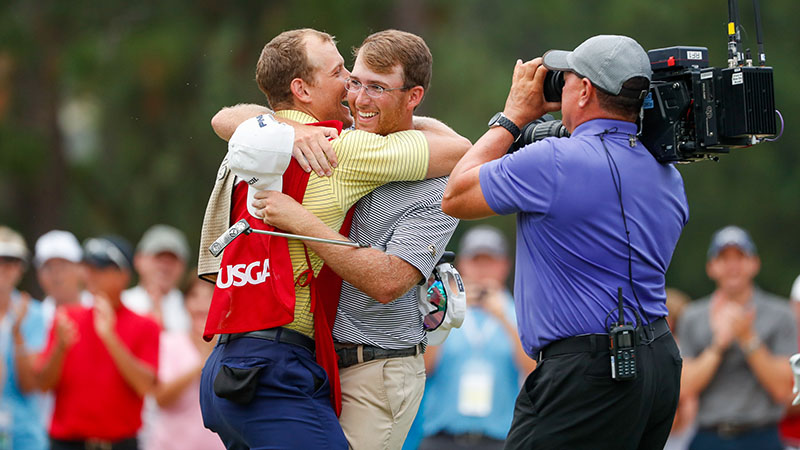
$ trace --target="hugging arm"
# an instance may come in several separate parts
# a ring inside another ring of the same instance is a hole
[[[417,268],[400,258],[374,248],[358,248],[306,241],[305,244],[318,255],[343,279],[372,298],[382,303],[388,303],[404,294],[423,278]],[[265,222],[278,228],[292,233],[328,239],[347,241],[349,239],[333,230],[292,198],[278,191],[262,191],[255,194],[257,205]],[[365,268],[369,268],[369,274],[365,277]]]
[[[445,124],[433,118],[418,116],[414,116],[413,123],[414,129],[421,131],[424,134],[429,146],[429,158],[428,170],[426,174],[426,178],[435,178],[441,176],[449,175],[460,159],[464,156],[471,145],[470,141],[457,133]]]
[[[293,155],[305,172],[313,170],[320,176],[330,176],[333,168],[337,165],[336,155],[329,141],[339,135],[335,128],[306,125],[279,117],[275,117],[278,121],[293,126],[295,133]],[[263,106],[255,104],[241,104],[231,107],[226,107],[215,114],[211,121],[212,128],[219,137],[226,141],[230,140],[236,129],[241,123],[253,117],[264,114],[272,114],[271,110]]]

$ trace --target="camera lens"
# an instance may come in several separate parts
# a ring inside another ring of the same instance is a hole
[[[549,102],[560,102],[564,85],[564,72],[560,71],[548,71],[545,77],[543,89],[545,100]]]
[[[509,147],[508,153],[512,153],[529,144],[548,137],[568,137],[570,134],[560,120],[556,120],[551,114],[546,114],[535,120],[530,122],[521,128],[521,134],[519,139]]]

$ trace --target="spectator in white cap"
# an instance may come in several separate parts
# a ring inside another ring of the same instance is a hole
[[[93,296],[85,290],[86,278],[86,271],[82,263],[83,251],[76,237],[68,231],[52,230],[39,237],[35,245],[34,263],[39,284],[43,290],[46,296],[41,305],[46,329],[51,328],[58,308],[73,305],[92,306]],[[42,409],[42,414],[45,426],[49,425],[53,407],[54,399],[52,393],[47,393],[43,396]]]
[[[125,291],[122,298],[125,306],[137,313],[152,316],[166,331],[188,331],[190,327],[190,320],[183,303],[183,297],[179,289],[179,285],[183,278],[189,253],[189,247],[184,234],[180,230],[168,225],[159,224],[151,227],[143,235],[136,249],[134,265],[139,277],[139,284]]]
[[[710,295],[691,304],[680,319],[678,328],[684,367],[681,395],[698,397],[699,401],[696,419],[698,430],[689,449],[783,449],[777,425],[792,399],[793,376],[788,360],[798,349],[796,324],[786,300],[759,289],[754,281],[762,266],[755,244],[747,232],[737,226],[726,226],[713,235],[707,256],[706,273],[717,287]]]
[[[472,228],[462,236],[456,263],[464,282],[467,295],[467,315],[461,328],[452,329],[444,343],[439,346],[429,346],[425,356],[428,377],[422,413],[423,432],[426,437],[420,445],[420,449],[459,448],[460,443],[468,442],[481,448],[503,448],[503,443],[511,424],[515,399],[522,379],[535,368],[535,361],[525,354],[517,334],[513,299],[505,284],[512,266],[505,237],[494,227],[483,225]]]
[[[3,432],[11,434],[10,448],[35,450],[47,448],[45,430],[42,422],[39,396],[35,393],[36,383],[32,370],[32,355],[44,346],[45,326],[39,301],[31,301],[30,295],[15,290],[24,273],[29,255],[26,244],[21,235],[7,227],[0,225],[0,392],[0,423],[5,424]]]
[[[64,305],[76,304],[80,303],[85,306],[91,306],[92,296],[84,289],[86,276],[85,269],[81,264],[83,252],[77,239],[71,232],[59,230],[53,230],[41,236],[36,242],[34,260],[38,281],[46,296],[42,302],[42,306],[45,322],[49,328],[54,318],[57,307]]]

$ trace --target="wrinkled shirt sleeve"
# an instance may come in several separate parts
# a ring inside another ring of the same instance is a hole
[[[495,213],[502,215],[525,212],[544,216],[548,211],[557,189],[557,164],[553,146],[547,139],[525,147],[516,152],[485,164],[480,168],[480,184],[486,202]]]

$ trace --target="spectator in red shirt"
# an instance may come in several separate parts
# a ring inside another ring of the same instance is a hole
[[[88,239],[84,244],[84,259],[87,269],[87,287],[94,297],[94,306],[89,308],[76,305],[62,308],[57,312],[46,349],[42,355],[39,379],[41,388],[54,391],[55,403],[50,432],[52,450],[99,448],[114,450],[138,449],[136,434],[141,425],[141,412],[144,396],[154,388],[156,381],[159,327],[153,320],[136,314],[124,307],[120,295],[130,282],[132,269],[132,253],[130,245],[123,239],[113,236]]]

